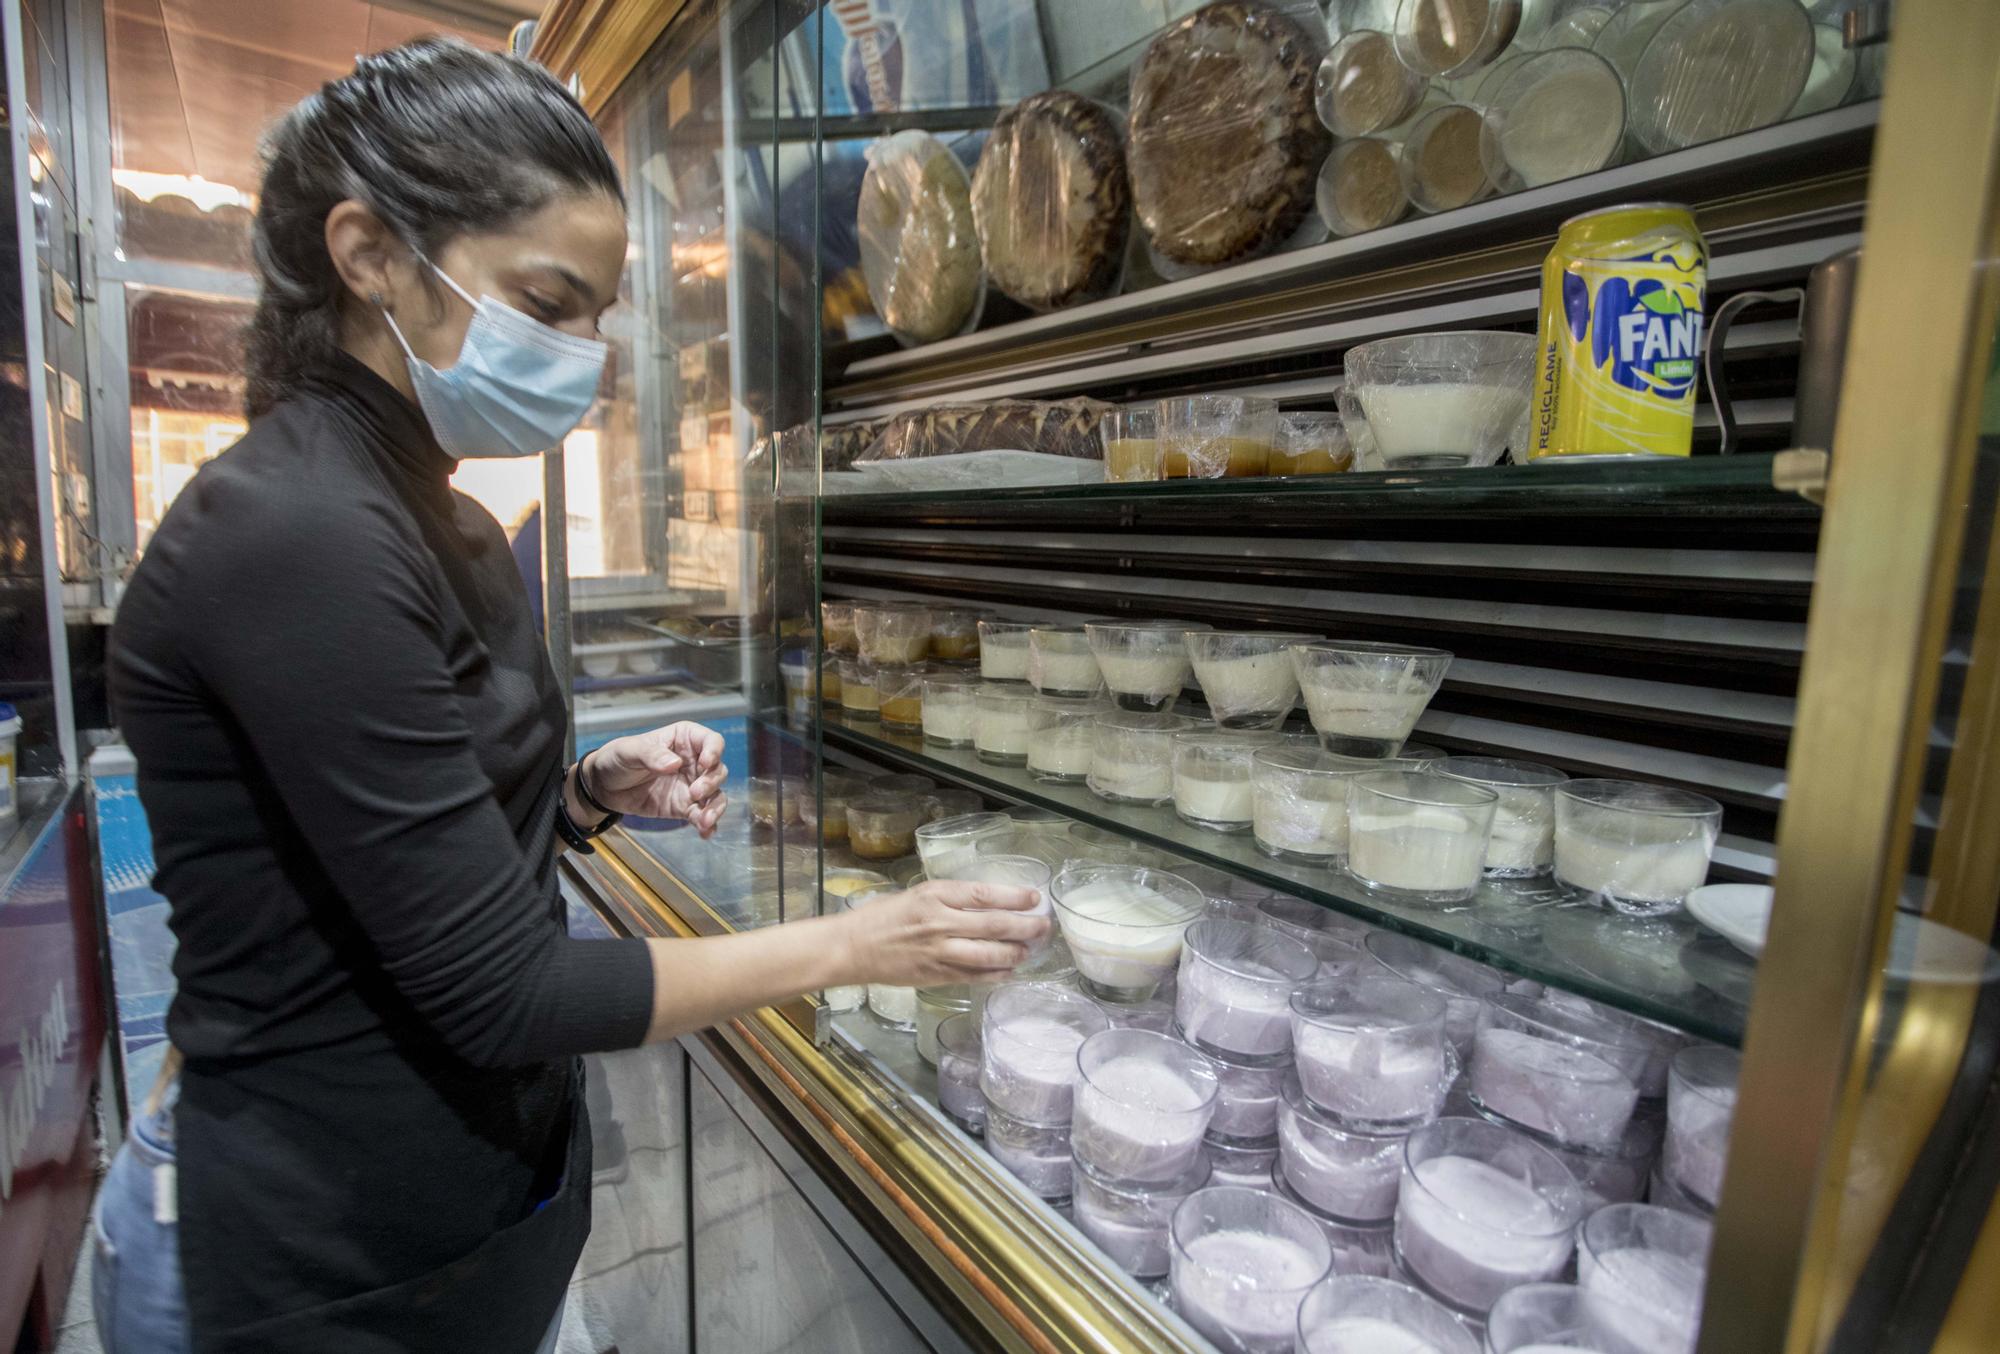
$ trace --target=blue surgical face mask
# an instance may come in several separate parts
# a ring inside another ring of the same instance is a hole
[[[455,364],[442,371],[416,356],[385,307],[384,315],[405,355],[418,401],[441,448],[453,458],[533,456],[559,446],[585,415],[593,401],[607,356],[606,343],[565,334],[491,297],[475,299],[434,264],[422,262],[475,310]]]

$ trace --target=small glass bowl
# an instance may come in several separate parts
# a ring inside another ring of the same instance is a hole
[[[1258,396],[1194,395],[1163,399],[1157,404],[1163,478],[1228,478],[1260,476],[1267,472],[1270,454],[1277,435],[1277,406],[1275,401]]]
[[[1294,1056],[1304,1094],[1319,1109],[1343,1126],[1367,1132],[1406,1131],[1437,1116],[1457,1069],[1446,1049],[1444,1002],[1434,994],[1387,975],[1340,976],[1300,988],[1291,998]]]
[[[1481,786],[1417,772],[1386,771],[1357,776],[1349,782],[1347,873],[1374,891],[1398,899],[1427,903],[1462,902],[1476,894],[1481,878],[1486,845],[1499,798]]]
[[[941,1054],[940,1031],[943,1023],[954,1016],[975,1012],[985,991],[970,984],[948,984],[916,989],[916,1048],[921,1059],[935,1067],[939,1064]]]
[[[981,841],[1012,830],[1012,821],[1002,812],[973,812],[921,824],[914,830],[914,847],[923,862],[927,877],[934,880],[963,878],[962,871],[972,865],[977,858],[977,847]]]
[[[842,710],[849,719],[872,720],[879,717],[879,702],[875,685],[876,666],[868,660],[857,657],[849,658],[845,657],[840,660],[840,701]]]
[[[1317,1219],[1266,1190],[1211,1186],[1189,1195],[1176,1210],[1171,1227],[1170,1279],[1174,1310],[1220,1349],[1236,1351],[1284,1351],[1296,1335],[1299,1309],[1307,1293],[1328,1273],[1332,1262],[1331,1247]]]
[[[1367,772],[1376,764],[1311,749],[1270,746],[1258,749],[1252,757],[1253,833],[1258,848],[1270,857],[1337,866],[1346,859],[1349,844],[1348,817],[1349,781]]]
[[[936,1060],[940,1108],[963,1130],[976,1138],[984,1133],[986,1110],[984,1096],[979,1084],[982,1055],[980,1012],[975,1008],[947,1016],[937,1027],[936,1038],[938,1053]]]
[[[1580,1290],[1569,1283],[1534,1283],[1511,1288],[1495,1302],[1486,1320],[1487,1354],[1545,1354],[1549,1350],[1581,1348],[1583,1315]]]
[[[989,1154],[1020,1181],[1027,1189],[1052,1205],[1059,1206],[1071,1197],[1073,1168],[1069,1123],[1040,1124],[1015,1118],[988,1100],[983,1140]]]
[[[1338,413],[1333,411],[1289,411],[1280,413],[1278,438],[1271,455],[1269,474],[1286,476],[1315,475],[1346,472],[1352,465],[1352,450]]]
[[[1189,1044],[1235,1058],[1255,1060],[1286,1056],[1292,1049],[1291,1000],[1293,992],[1316,973],[1319,962],[1303,943],[1268,928],[1204,916],[1189,927],[1184,936],[1175,1010],[1176,1021]]]
[[[1278,1170],[1289,1186],[1314,1212],[1348,1223],[1380,1223],[1392,1219],[1400,1186],[1404,1132],[1371,1133],[1351,1128],[1316,1108],[1304,1095],[1295,1073],[1283,1081],[1278,1112],[1279,1157]]]
[[[986,618],[977,623],[980,647],[980,676],[988,682],[1009,681],[1026,682],[1028,673],[1028,637],[1031,630],[1047,623],[1043,622],[1020,622]]]
[[[1201,914],[1207,900],[1198,888],[1177,876],[1143,866],[1079,865],[1068,865],[1054,880],[1052,887],[1058,921],[1086,991],[1106,1000],[1130,1002],[1146,1001],[1175,969],[1185,931]]]
[[[885,729],[908,732],[920,731],[923,723],[922,707],[924,684],[932,670],[923,663],[905,666],[879,665],[874,673],[878,716]]]
[[[974,745],[977,719],[976,696],[983,683],[975,678],[931,673],[923,681],[922,728],[926,745],[941,747],[968,747]]]
[[[1296,1347],[1299,1354],[1346,1354],[1367,1347],[1366,1340],[1402,1337],[1396,1342],[1406,1349],[1423,1349],[1435,1354],[1481,1354],[1479,1339],[1458,1315],[1411,1285],[1389,1278],[1335,1272],[1309,1292],[1300,1306]]]
[[[1323,57],[1315,77],[1315,102],[1320,121],[1343,142],[1383,131],[1405,121],[1417,108],[1427,84],[1423,76],[1402,61],[1389,34],[1367,29],[1355,29],[1344,34]]]
[[[1467,1091],[1481,1111],[1572,1147],[1611,1151],[1622,1141],[1638,1100],[1638,1088],[1620,1066],[1618,1050],[1593,1038],[1560,1010],[1531,999],[1502,994],[1485,1003],[1467,1072]]]
[[[983,1056],[981,1086],[989,1107],[1021,1122],[1062,1126],[1066,1132],[1073,1114],[1075,1084],[1079,1076],[1076,1054],[1085,1040],[1109,1027],[1095,1003],[1081,993],[1044,983],[1015,981],[997,986],[988,998],[982,1016]]]
[[[987,683],[976,693],[975,745],[979,760],[990,764],[1010,766],[1026,766],[1030,741],[1029,711],[1037,693],[1029,687],[1010,684]]]
[[[1103,680],[1120,709],[1156,712],[1171,707],[1179,698],[1190,673],[1190,661],[1182,636],[1207,628],[1190,622],[1097,622],[1084,625],[1087,642]]]
[[[943,607],[929,609],[930,631],[928,654],[931,659],[951,663],[967,663],[980,658],[980,642],[978,626],[983,614],[976,609]]]
[[[942,787],[925,792],[921,797],[924,806],[926,823],[935,823],[945,819],[985,811],[985,801],[977,791],[955,787]]]
[[[1498,799],[1485,852],[1484,873],[1488,878],[1530,878],[1546,873],[1552,865],[1554,837],[1554,790],[1569,779],[1562,771],[1535,763],[1483,757],[1449,757],[1430,763],[1426,769],[1445,778],[1477,785],[1493,792]]]
[[[1227,1186],[1263,1190],[1273,1190],[1278,1147],[1274,1127],[1271,1134],[1260,1141],[1227,1139],[1212,1133],[1205,1144],[1211,1165],[1210,1186]],[[1275,1096],[1274,1090],[1272,1120],[1275,1125]],[[1277,1070],[1280,1081],[1284,1069]]]
[[[1503,993],[1507,983],[1501,974],[1487,966],[1391,931],[1378,931],[1365,936],[1363,948],[1381,966],[1395,976],[1438,995],[1446,1004],[1446,1031],[1461,1062],[1469,1058],[1484,1002]]]
[[[1406,1141],[1395,1227],[1398,1258],[1409,1275],[1428,1292],[1461,1313],[1483,1316],[1503,1292],[1521,1283],[1548,1281],[1562,1275],[1573,1254],[1575,1229],[1582,1212],[1582,1195],[1561,1160],[1521,1133],[1478,1119],[1444,1118],[1414,1130]]]
[[[1033,779],[1050,783],[1083,783],[1088,777],[1094,756],[1096,719],[1113,708],[1110,702],[1097,696],[1073,697],[1042,694],[1028,707],[1029,738],[1026,764]]]
[[[1035,690],[1048,694],[1079,696],[1094,695],[1103,689],[1102,677],[1084,628],[1038,627],[1029,631],[1027,681]]]
[[[1316,204],[1322,220],[1334,237],[1345,238],[1393,225],[1409,213],[1411,205],[1402,178],[1398,144],[1379,137],[1359,137],[1339,142],[1322,165],[1316,185]],[[1359,468],[1346,417],[1341,418],[1348,468]]]
[[[1533,335],[1482,331],[1452,331],[1377,340],[1350,349],[1344,357],[1347,386],[1365,417],[1382,469],[1450,468],[1493,465],[1505,448],[1530,400],[1535,350]],[[1413,143],[1405,143],[1403,154],[1407,164]],[[1445,113],[1470,111],[1444,108]]]
[[[1693,1045],[1676,1054],[1670,1071],[1667,1130],[1662,1161],[1663,1172],[1684,1191],[1710,1210],[1718,1205],[1726,1163],[1741,1066],[1739,1053],[1714,1045]]]
[[[858,655],[859,651],[855,627],[855,602],[829,599],[821,601],[821,623],[824,649],[828,652],[845,655]]]
[[[1493,194],[1497,187],[1488,172],[1482,145],[1486,129],[1481,109],[1459,102],[1434,107],[1415,123],[1399,152],[1399,166],[1405,192],[1413,207],[1427,215],[1469,206]]]
[[[753,822],[767,826],[788,825],[800,821],[801,804],[806,796],[806,785],[802,778],[791,776],[751,776],[748,783],[749,808]]]
[[[1398,753],[1441,684],[1453,656],[1448,651],[1412,646],[1349,641],[1295,644],[1289,650],[1311,721],[1327,751],[1362,758],[1391,758]]]
[[[1703,884],[1721,827],[1722,805],[1706,796],[1658,785],[1621,780],[1587,779],[1567,782],[1555,790],[1554,874],[1557,882],[1619,912],[1634,916],[1656,916],[1680,910],[1689,892]]]
[[[907,665],[923,662],[929,651],[930,617],[928,609],[918,604],[905,602],[857,603],[854,616],[859,655],[872,664]]]
[[[1173,799],[1177,816],[1189,824],[1216,832],[1235,833],[1249,830],[1255,816],[1251,773],[1253,753],[1272,745],[1273,734],[1254,732],[1225,732],[1198,730],[1176,734],[1173,743]]]
[[[1693,1351],[1698,1340],[1708,1257],[1713,1240],[1713,1224],[1680,1211],[1644,1204],[1615,1204],[1585,1218],[1577,1236],[1577,1275],[1585,1336],[1591,1345],[1612,1354],[1650,1354],[1654,1351]]]
[[[1168,1035],[1137,1029],[1108,1029],[1087,1039],[1077,1052],[1079,1076],[1075,1089],[1071,1144],[1077,1160],[1108,1179],[1130,1183],[1167,1183],[1184,1175],[1197,1161],[1217,1096],[1218,1078],[1214,1067],[1201,1052]]]
[[[1158,439],[1157,409],[1151,404],[1111,409],[1099,422],[1099,436],[1105,468],[1105,479],[1110,482],[1133,482],[1156,481],[1163,477]]]
[[[1221,729],[1277,729],[1298,704],[1299,690],[1296,672],[1289,651],[1292,645],[1317,642],[1317,636],[1295,633],[1200,630],[1186,633],[1182,640],[1213,720]]]
[[[1293,1066],[1288,1055],[1242,1058],[1205,1049],[1217,1069],[1221,1084],[1216,1109],[1209,1128],[1209,1142],[1274,1148],[1277,1123],[1277,1109],[1282,1082]],[[1186,1033],[1176,1025],[1177,1036],[1186,1041]]]
[[[1511,42],[1521,20],[1522,0],[1489,0],[1484,9],[1484,24],[1476,30],[1463,26],[1464,14],[1444,0],[1400,0],[1395,19],[1395,52],[1405,66],[1419,78],[1454,78],[1484,65]]]
[[[1174,736],[1200,727],[1195,719],[1167,713],[1153,714],[1114,711],[1097,717],[1092,766],[1086,783],[1093,795],[1111,802],[1156,805],[1170,802],[1173,794]]]
[[[1212,1170],[1206,1154],[1198,1154],[1192,1166],[1177,1179],[1163,1184],[1137,1184],[1110,1179],[1079,1156],[1074,1161],[1072,1216],[1078,1229],[1108,1255],[1122,1269],[1143,1281],[1164,1278],[1170,1264],[1170,1229],[1173,1212],[1188,1195],[1208,1184]]]
[[[868,860],[891,860],[914,853],[916,847],[916,830],[924,820],[923,804],[914,794],[870,793],[849,802],[847,808],[849,847],[857,857]]]

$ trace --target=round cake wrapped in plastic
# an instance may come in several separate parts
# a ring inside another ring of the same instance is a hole
[[[1129,230],[1131,196],[1126,173],[1122,129],[1111,113],[1092,101],[1065,90],[1050,90],[1025,99],[1002,115],[985,144],[972,179],[972,211],[990,283],[1008,297],[1039,312],[1109,296],[1119,283]]]
[[[1223,0],[1195,12],[1157,37],[1133,69],[1128,157],[1134,206],[1158,256],[1170,264],[1194,268],[1222,265],[1267,250],[1294,233],[1313,204],[1316,175],[1332,143],[1316,112],[1314,90],[1320,53],[1303,28],[1280,12],[1251,0]]]
[[[970,181],[962,165],[942,143],[925,132],[904,131],[878,141],[868,151],[869,166],[861,186],[857,216],[860,263],[873,303],[886,326],[905,344],[929,343],[958,334],[975,324],[983,301],[984,278],[972,211]]]

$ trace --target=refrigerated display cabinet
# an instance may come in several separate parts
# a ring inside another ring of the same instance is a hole
[[[1994,246],[2000,115],[1984,95],[2000,62],[2000,12],[1937,0],[1801,6],[1844,82],[1816,67],[1802,96],[1750,129],[1623,148],[1608,167],[1342,237],[1304,227],[1252,258],[1163,278],[1139,223],[1117,293],[1036,314],[994,295],[952,336],[924,344],[888,333],[861,279],[855,215],[869,147],[906,131],[934,135],[967,167],[1005,109],[1047,87],[1123,106],[1131,68],[1196,6],[1169,0],[1093,4],[558,1],[540,24],[535,53],[579,88],[625,169],[633,224],[629,308],[599,414],[604,474],[623,486],[661,602],[645,619],[700,651],[706,703],[647,705],[632,726],[690,715],[721,721],[731,749],[733,820],[708,844],[669,824],[626,823],[568,877],[617,929],[673,936],[769,925],[837,906],[859,869],[907,882],[918,863],[858,856],[836,826],[856,775],[917,775],[953,804],[1056,814],[1136,859],[1167,859],[1238,900],[1288,899],[1743,1053],[1741,1092],[1715,1223],[1701,1351],[1991,1347],[2000,1234],[1994,1202],[1994,728],[2000,679],[1990,587],[1996,421]],[[1625,776],[1701,792],[1723,805],[1710,882],[1777,883],[1768,936],[1756,957],[1684,915],[1652,924],[1494,891],[1452,910],[1385,901],[1337,872],[1271,858],[1253,844],[897,731],[821,696],[822,604],[899,599],[1015,617],[1175,617],[1195,624],[1438,645],[1457,657],[1414,737],[1451,753],[1525,757],[1577,776]],[[1334,407],[1346,351],[1373,338],[1445,328],[1533,333],[1541,265],[1563,220],[1607,204],[1686,202],[1709,245],[1709,306],[1762,291],[1717,357],[1734,393],[1738,443],[1725,457],[1704,388],[1691,459],[1208,480],[926,488],[854,478],[850,450],[874,419],[932,405],[1258,393],[1293,411]],[[831,993],[735,1020],[697,1041],[894,1267],[911,1347],[1204,1349],[1202,1338],[949,1121],[914,1035]],[[1820,261],[1865,243],[1833,447],[1793,447],[1799,288]],[[1281,4],[1319,50],[1389,6]],[[1527,2],[1516,46],[1568,20],[1580,6]]]

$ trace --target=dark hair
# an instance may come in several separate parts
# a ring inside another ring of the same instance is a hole
[[[544,68],[523,59],[480,51],[458,40],[430,37],[357,60],[354,72],[329,83],[294,107],[269,134],[254,236],[261,291],[247,337],[247,413],[254,418],[274,405],[303,371],[337,351],[342,284],[325,245],[325,226],[330,210],[346,198],[361,201],[410,246],[431,257],[456,235],[501,228],[564,194],[602,192],[623,203],[619,174],[595,126],[571,95]]]

